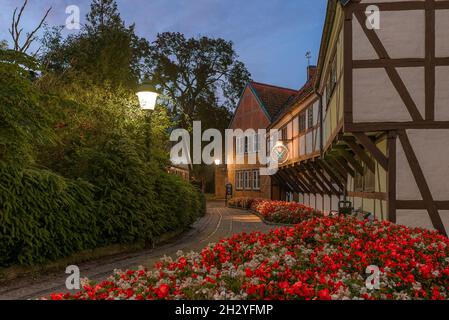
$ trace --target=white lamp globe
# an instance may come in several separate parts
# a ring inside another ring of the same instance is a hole
[[[159,95],[159,94],[154,86],[148,81],[144,81],[138,88],[137,94],[139,101],[140,107],[145,110],[154,110],[156,105],[157,99]]]

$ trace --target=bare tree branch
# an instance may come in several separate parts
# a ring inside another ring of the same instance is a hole
[[[28,3],[28,0],[24,0],[24,2],[17,15],[18,8],[15,8],[12,19],[11,28],[9,32],[12,38],[14,45],[14,50],[25,54],[31,45],[37,38],[36,34],[42,27],[49,14],[52,9],[52,6],[48,9],[38,25],[31,33],[27,33],[25,41],[21,47],[20,42],[20,37],[24,28],[19,28],[19,27],[23,13]]]

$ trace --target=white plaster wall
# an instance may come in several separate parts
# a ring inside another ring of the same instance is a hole
[[[308,154],[312,153],[313,149],[313,132],[314,131],[310,132],[306,135],[306,154]]]
[[[396,68],[396,69],[405,85],[411,97],[415,103],[423,118],[425,118],[425,71],[424,67],[410,67],[406,68]]]
[[[299,124],[298,117],[295,117],[292,122],[293,124],[293,135],[296,136],[298,135],[299,131]]]
[[[309,206],[313,208],[316,208],[315,195],[311,194],[310,195],[310,201]]]
[[[319,118],[319,101],[316,101],[313,105],[313,123],[314,125],[318,124]]]
[[[410,10],[408,11],[382,11],[380,15],[380,29],[375,31],[391,58],[425,58],[425,10]]]
[[[435,15],[436,30],[435,37],[435,52],[437,57],[449,57],[449,10],[436,10]]]
[[[360,209],[360,208],[363,209],[363,199],[358,197],[354,197],[353,200],[353,206],[355,210]]]
[[[338,210],[338,204],[340,200],[339,201],[339,197],[335,196],[332,196],[332,205],[331,210],[336,210],[334,211]]]
[[[360,24],[354,15],[352,22],[353,28],[353,60],[364,60],[377,59],[379,58],[376,52],[366,36]]]
[[[418,187],[416,183],[412,172],[409,165],[403,149],[401,144],[398,138],[397,142],[396,177],[397,200],[422,200],[422,198]]]
[[[300,147],[299,145],[300,155],[303,156],[304,156],[306,152],[305,137],[306,136],[301,136],[300,139]]]
[[[331,199],[328,195],[324,196],[324,205],[323,210],[327,212],[329,212],[331,209]]]
[[[411,116],[389,78],[385,70],[380,69],[357,69],[353,71],[354,81],[354,108],[353,110],[354,122],[399,122],[412,121]]]
[[[410,227],[417,227],[431,230],[435,230],[433,227],[430,217],[427,210],[397,210],[397,223]],[[439,213],[444,225],[446,230],[449,230],[449,211],[441,210],[440,209]]]
[[[317,204],[316,209],[322,211],[323,209],[323,197],[321,195],[317,195],[316,198]]]
[[[292,136],[293,132],[293,126],[292,122],[289,122],[287,125],[287,137],[288,139],[292,139],[293,135]]]
[[[434,130],[407,130],[410,142],[415,152],[434,199],[444,201],[449,200],[449,145],[449,130],[439,129]]]
[[[449,121],[449,66],[440,66],[436,68],[436,84],[435,91],[436,89],[435,104],[435,119],[438,121]],[[449,35],[449,28],[444,31]],[[449,45],[449,39],[448,42]]]
[[[317,131],[316,129],[315,134],[315,150],[313,151],[320,151],[320,144],[321,136],[318,129]]]

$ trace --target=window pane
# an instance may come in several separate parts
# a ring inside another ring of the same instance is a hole
[[[309,129],[313,127],[313,106],[308,109],[308,127]]]

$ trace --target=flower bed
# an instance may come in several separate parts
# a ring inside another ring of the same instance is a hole
[[[85,284],[83,291],[74,295],[53,294],[51,299],[281,299],[447,299],[449,292],[449,239],[432,232],[395,225],[387,222],[372,222],[340,217],[312,218],[293,227],[276,229],[267,234],[256,233],[235,235],[216,244],[211,244],[200,253],[180,254],[176,260],[166,258],[157,263],[154,271],[143,270],[118,272],[107,281],[99,284]],[[380,289],[370,291],[366,286],[366,267],[375,264],[381,269]]]
[[[293,202],[273,201],[263,199],[241,198],[233,198],[227,203],[231,206],[251,210],[258,213],[265,221],[273,223],[284,224],[296,224],[314,217],[319,217],[324,215],[321,212],[301,204]]]
[[[292,202],[275,201],[271,201],[260,199],[254,199],[251,204],[251,210],[259,213],[266,221],[275,223],[288,224],[297,224],[303,221],[310,219],[314,217],[319,217],[324,215],[321,212],[314,209],[298,203]]]

